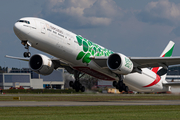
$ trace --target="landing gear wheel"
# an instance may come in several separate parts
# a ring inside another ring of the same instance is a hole
[[[85,87],[83,85],[80,90],[82,91],[80,92],[85,92]]]
[[[73,85],[74,90],[75,89],[79,88],[80,84],[78,81],[75,81]]]
[[[117,81],[113,81],[113,86],[116,87],[117,85]]]
[[[129,89],[128,86],[125,86],[125,87],[124,91],[128,93]]]
[[[123,88],[123,81],[119,81],[118,84],[119,88]]]
[[[73,87],[73,83],[74,85],[73,81],[70,81],[69,84],[70,87]]]
[[[27,52],[27,57],[30,57],[31,55],[31,53],[29,52]]]
[[[124,90],[121,88],[119,88],[119,92],[122,92]]]
[[[23,56],[26,57],[30,57],[31,55],[31,53],[29,52],[24,52]]]
[[[125,90],[126,86],[123,82],[122,89]]]
[[[76,88],[75,91],[78,92],[79,92],[79,88]]]
[[[27,52],[24,52],[23,56],[26,57],[27,57]]]

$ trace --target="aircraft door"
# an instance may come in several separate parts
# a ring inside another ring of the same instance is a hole
[[[77,50],[77,46],[76,42],[74,38],[72,38],[72,43],[73,49]]]
[[[67,44],[70,45],[71,45],[71,41],[72,41],[70,37],[68,37],[67,40]]]
[[[46,33],[46,27],[44,23],[41,23],[41,33],[44,34]]]

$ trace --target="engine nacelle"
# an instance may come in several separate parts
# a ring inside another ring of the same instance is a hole
[[[54,65],[50,58],[44,55],[40,54],[36,54],[34,55],[30,58],[29,65],[31,69],[35,72],[39,74],[46,75],[48,75],[52,73],[54,69]]]
[[[122,54],[118,53],[114,53],[110,55],[107,60],[107,65],[109,68],[109,69],[115,73],[125,75],[132,72],[133,68],[133,64],[131,60],[129,58]]]

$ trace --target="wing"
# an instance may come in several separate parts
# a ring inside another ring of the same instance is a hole
[[[166,67],[170,65],[173,65],[180,64],[180,57],[130,57],[128,58],[132,61],[135,68],[140,68],[155,67]],[[98,65],[103,68],[106,68],[107,66],[107,62],[106,64],[108,57],[90,57],[91,61],[92,60]]]
[[[172,65],[180,64],[180,57],[130,57],[130,59],[133,63],[135,67],[141,68],[152,67],[160,67],[160,66],[162,67]]]
[[[102,57],[94,56],[89,58],[93,61],[99,66],[103,68],[107,68],[107,61],[108,57]]]
[[[60,68],[58,67],[64,68],[71,74],[75,73],[74,72],[74,69],[68,64],[64,62],[63,63],[60,59],[56,58],[52,58],[54,59],[51,59],[54,65],[54,69]]]
[[[54,69],[56,69],[60,67],[65,68],[69,73],[73,74],[74,73],[74,69],[68,64],[64,62],[63,63],[60,59],[56,58],[53,58],[51,59],[54,65]],[[26,58],[18,57],[10,56],[6,55],[5,57],[9,58],[14,59],[25,61],[29,61],[30,59],[31,58]]]

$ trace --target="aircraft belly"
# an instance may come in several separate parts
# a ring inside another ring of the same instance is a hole
[[[95,64],[93,64],[95,63],[91,61],[89,64],[84,64],[84,63],[80,65],[81,64],[77,65],[74,65],[73,68],[80,71],[90,75],[99,79],[104,80],[111,81],[118,80],[118,77],[107,68],[107,69],[100,68],[100,67]]]

